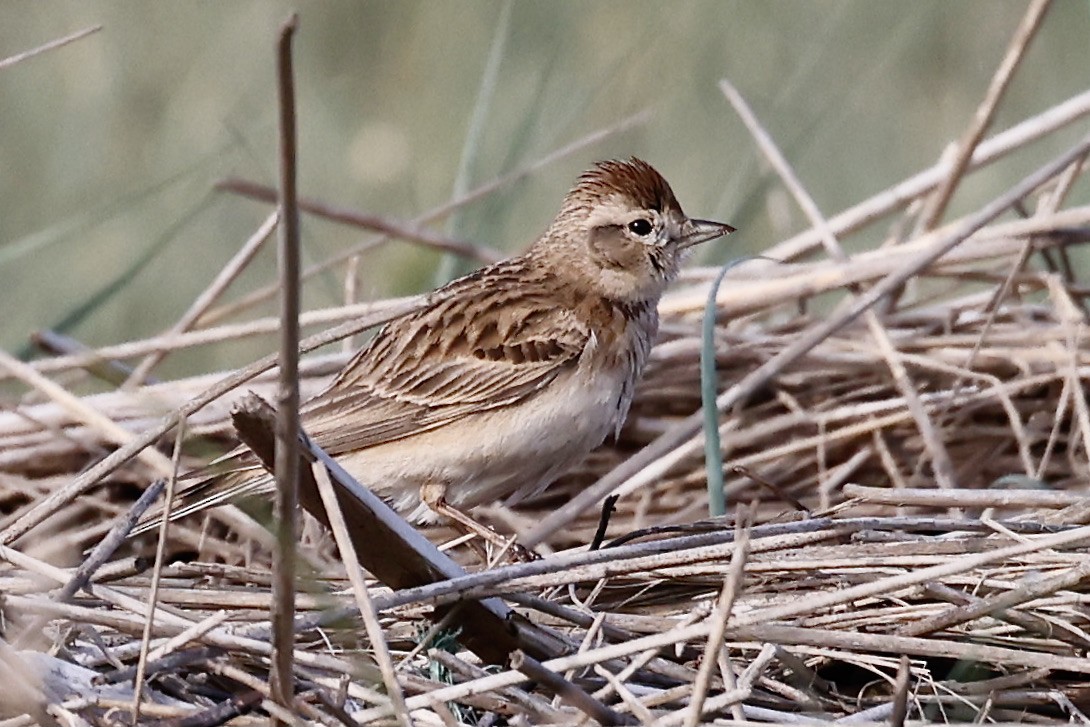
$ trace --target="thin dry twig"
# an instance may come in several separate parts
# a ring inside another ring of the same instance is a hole
[[[933,489],[915,488],[903,488],[891,489],[850,484],[845,484],[841,490],[846,496],[873,503],[903,506],[918,506],[940,508],[1021,508],[1044,509],[1065,507],[1086,501],[1086,494],[1079,492],[1026,489],[982,490],[963,489],[938,491]]]
[[[375,609],[360,570],[354,565],[359,562],[332,484],[325,467],[316,462],[312,467],[315,479],[338,549],[346,566],[348,578],[385,684],[399,724],[409,727],[411,723],[404,700],[404,695]]]
[[[932,229],[940,220],[980,141],[990,125],[1000,102],[1046,13],[1051,4],[1051,0],[1033,0],[1017,29],[980,105],[964,135],[957,145],[957,152],[949,166],[949,172],[942,183],[929,199],[921,216],[920,231]]]
[[[166,504],[161,521],[152,574],[152,579],[149,587],[148,608],[145,627],[140,642],[140,652],[138,658],[136,674],[134,678],[134,693],[132,707],[132,725],[139,725],[147,662],[151,639],[152,625],[155,620],[159,588],[166,549],[170,510],[177,478],[185,430],[182,424],[177,428],[172,462],[172,470],[166,482]]]
[[[525,654],[520,649],[512,654],[510,664],[511,668],[542,684],[550,691],[558,695],[560,699],[571,704],[602,725],[612,725],[635,724],[595,699],[570,681]]]
[[[24,52],[0,59],[0,71],[4,69],[41,54],[67,45],[102,30],[103,25],[95,25],[81,30]]]
[[[484,184],[410,221],[409,230],[399,229],[407,233],[423,225],[434,222],[467,205],[531,175],[540,169],[598,142],[645,122],[651,115],[645,110],[632,115],[615,124],[588,134],[562,147],[523,167]],[[211,311],[202,319],[206,324],[223,318],[272,297],[276,292],[275,284],[256,291],[235,304]],[[388,238],[382,238],[376,241],[368,241],[340,253],[305,270],[302,277],[307,279],[338,264],[350,261],[375,245],[385,242]],[[344,216],[344,221],[348,222],[360,213],[335,210],[316,202],[313,212],[324,211]],[[260,193],[272,199],[271,189],[259,187]],[[480,255],[492,255],[486,247]],[[446,238],[433,238],[434,242],[438,243]]]
[[[713,671],[722,645],[727,624],[741,585],[745,562],[749,553],[749,541],[748,522],[743,526],[741,518],[736,528],[736,537],[737,547],[731,557],[731,566],[728,576],[724,581],[716,606],[709,618],[714,619],[697,676],[694,682],[689,713],[685,720],[686,727],[694,727],[702,722],[705,704]]]

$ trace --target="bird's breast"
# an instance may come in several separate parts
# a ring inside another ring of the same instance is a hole
[[[583,371],[597,372],[604,375],[603,386],[609,387],[613,393],[615,419],[611,421],[611,429],[618,431],[630,407],[635,390],[635,385],[647,361],[658,327],[657,309],[653,302],[628,305],[607,300],[609,314],[600,316],[591,330],[591,336],[579,366]]]

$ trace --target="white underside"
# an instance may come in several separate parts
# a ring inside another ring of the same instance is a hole
[[[460,510],[504,498],[513,503],[539,492],[598,445],[619,426],[627,412],[629,401],[620,401],[626,372],[618,371],[589,375],[581,365],[550,383],[548,392],[516,406],[481,413],[454,425],[337,458],[341,465],[362,483],[384,498],[393,508],[415,523],[436,522],[437,516],[420,499],[422,485],[444,485],[446,502]]]

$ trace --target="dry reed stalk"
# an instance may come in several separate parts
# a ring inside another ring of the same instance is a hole
[[[50,42],[41,45],[30,50],[0,59],[0,71],[41,54],[57,49],[100,31],[103,26],[95,25],[86,28]]]

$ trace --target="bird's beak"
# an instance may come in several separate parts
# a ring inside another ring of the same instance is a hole
[[[709,241],[734,232],[735,228],[727,224],[714,221],[694,219],[689,219],[682,225],[681,234],[678,240],[678,249],[685,249],[704,242]]]

